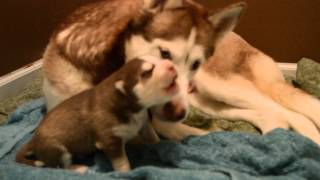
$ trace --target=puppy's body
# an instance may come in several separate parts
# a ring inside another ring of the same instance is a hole
[[[70,168],[72,164],[72,155],[82,156],[93,153],[97,148],[103,151],[107,157],[110,157],[115,170],[125,171],[130,169],[124,148],[126,141],[134,137],[147,122],[146,108],[148,108],[159,103],[164,103],[169,101],[177,91],[177,87],[171,86],[172,82],[175,81],[175,71],[170,69],[174,66],[169,62],[162,61],[154,64],[140,60],[133,60],[94,88],[84,91],[79,94],[68,99],[52,110],[43,120],[36,131],[32,139],[17,155],[17,161],[33,165],[38,165],[40,164],[51,167],[57,167]],[[33,154],[37,161],[29,160],[25,157],[29,154]],[[144,73],[152,73],[145,77],[139,77]],[[142,98],[141,93],[145,95]]]

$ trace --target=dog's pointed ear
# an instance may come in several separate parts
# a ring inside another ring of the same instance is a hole
[[[182,7],[184,2],[183,1],[185,0],[143,0],[144,5],[143,6],[145,10],[152,12],[162,11],[166,9],[173,9],[175,8]]]
[[[124,86],[124,81],[123,80],[119,80],[115,82],[115,86],[116,90],[122,93],[122,94],[126,94],[126,92]]]
[[[215,33],[216,40],[218,40],[222,38],[225,34],[233,30],[237,24],[238,21],[242,13],[246,6],[246,3],[242,2],[240,2],[227,7],[217,12],[213,13],[209,13],[209,21],[212,23]]]

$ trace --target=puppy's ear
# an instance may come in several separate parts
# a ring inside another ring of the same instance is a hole
[[[118,80],[117,82],[116,80],[115,86],[116,90],[122,93],[122,94],[126,94],[126,92],[124,86],[124,81],[122,80]]]
[[[207,19],[211,22],[215,32],[216,41],[220,40],[225,34],[233,30],[235,27],[242,13],[246,6],[246,3],[242,2],[240,2],[227,7],[217,12],[213,13],[214,12],[209,13],[209,18]]]
[[[165,10],[166,9],[172,9],[180,7],[184,6],[183,5],[183,0],[143,0],[144,6],[143,4],[144,10],[146,10],[152,12],[156,12]]]

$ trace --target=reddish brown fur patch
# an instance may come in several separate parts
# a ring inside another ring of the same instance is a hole
[[[140,32],[145,38],[150,40],[156,38],[160,38],[168,40],[171,40],[178,37],[186,38],[189,36],[191,29],[193,25],[193,21],[192,18],[186,9],[182,8],[178,8],[180,9],[174,9],[165,11],[159,14],[156,14],[143,28]]]
[[[256,55],[259,53],[256,49],[252,47],[247,43],[231,32],[226,35],[219,43],[216,48],[215,54],[211,57],[210,57],[208,62],[204,64],[203,68],[208,72],[213,75],[217,75],[223,78],[227,78],[229,75],[236,74],[240,74],[251,80],[255,77],[252,73],[250,65],[251,57]]]
[[[69,61],[78,68],[85,71],[91,75],[93,83],[95,84],[101,81],[104,77],[108,76],[124,64],[124,48],[124,36],[123,31],[136,14],[140,12],[142,5],[141,1],[137,0],[124,0],[120,1],[114,0],[110,0],[91,4],[83,7],[77,10],[62,23],[51,39],[51,43],[55,43],[59,50],[59,54]],[[57,37],[59,33],[71,27],[71,26],[75,26],[67,37],[61,42],[57,41]],[[79,55],[79,51],[84,51],[83,55]],[[90,54],[90,51],[96,52]],[[108,61],[105,59],[111,59]]]
[[[104,140],[102,140],[102,146],[101,150],[105,153],[107,157],[116,158],[118,158],[124,155],[123,154],[122,148],[124,143],[122,139],[114,136],[114,137],[109,138],[108,141]],[[101,137],[104,138],[106,137]]]

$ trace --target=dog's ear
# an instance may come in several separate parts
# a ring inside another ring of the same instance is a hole
[[[144,9],[151,12],[155,12],[162,11],[166,9],[172,9],[180,7],[184,6],[183,5],[183,0],[143,0],[144,6],[143,4]]]
[[[246,3],[242,2],[241,2],[229,6],[217,12],[211,12],[210,11],[208,20],[212,23],[215,33],[216,40],[218,40],[222,38],[225,34],[233,30],[237,24],[238,21],[243,11],[246,6]]]
[[[115,82],[115,86],[116,90],[122,93],[122,94],[126,94],[126,92],[124,86],[124,81],[123,80],[119,80]]]

